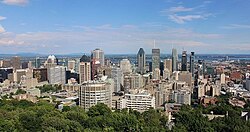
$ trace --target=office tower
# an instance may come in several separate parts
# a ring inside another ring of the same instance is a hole
[[[182,54],[182,60],[181,67],[182,71],[187,71],[187,55],[186,51],[183,51]]]
[[[171,73],[170,73],[169,69],[165,68],[167,69],[164,69],[163,74],[163,79],[168,79],[169,81],[170,77]]]
[[[87,110],[91,107],[97,104],[98,103],[103,103],[110,107],[112,106],[112,91],[113,87],[109,82],[103,81],[87,81],[89,82],[85,82],[81,85],[78,96],[79,96],[79,102],[80,106]]]
[[[191,52],[190,58],[190,62],[188,63],[190,63],[190,67],[189,71],[192,75],[193,78],[194,76],[194,58],[195,60],[194,52]]]
[[[92,80],[91,79],[91,63],[89,62],[80,62],[79,71],[79,82],[80,84],[86,81]]]
[[[73,71],[75,71],[75,67],[76,61],[74,60],[69,60],[67,65],[68,69],[68,70]]]
[[[131,73],[132,72],[131,65],[130,61],[127,59],[122,59],[120,62],[120,67],[123,73]]]
[[[36,78],[37,78],[39,84],[40,81],[41,82],[48,81],[48,77],[47,73],[48,75],[47,68],[36,68],[38,69],[33,69],[33,77]]]
[[[178,70],[177,65],[178,58],[177,49],[173,48],[172,51],[172,72],[177,71]]]
[[[66,82],[66,67],[62,66],[57,66],[55,67],[50,67],[47,72],[48,78],[50,84],[65,84]]]
[[[38,57],[36,57],[35,62],[35,68],[40,68],[41,64],[41,59]]]
[[[13,68],[0,68],[0,83],[3,83],[7,78],[8,80],[8,75],[13,73]]]
[[[191,103],[191,93],[189,91],[185,90],[174,90],[170,95],[170,99],[174,101],[179,104],[183,104],[190,105]]]
[[[3,68],[6,68],[11,67],[11,60],[3,60],[2,65]]]
[[[192,78],[192,74],[190,72],[186,71],[182,71],[178,73],[178,81],[182,81],[187,83],[190,87],[193,86]]]
[[[15,56],[11,58],[11,64],[14,69],[20,69],[21,67],[21,61],[19,56]]]
[[[54,55],[49,55],[46,62],[45,63],[45,67],[49,69],[52,67],[53,67],[57,66],[58,60]]]
[[[144,48],[140,48],[137,55],[138,70],[138,71],[140,74],[144,74],[145,72],[146,58],[145,53],[143,49]]]
[[[121,69],[117,67],[113,67],[111,71],[111,77],[114,81],[114,88],[113,92],[117,92],[121,91],[121,85],[123,85],[124,78],[123,80],[124,76],[123,78],[123,73]]]
[[[160,80],[160,69],[159,68],[155,68],[153,71],[153,75],[152,79],[159,80]]]
[[[165,59],[164,62],[164,70],[167,69],[168,69],[171,74],[172,72],[172,60],[170,59]]]
[[[91,59],[93,62],[93,64],[97,64],[98,63],[99,64],[100,62],[101,66],[104,66],[104,61],[105,63],[104,58],[104,54],[103,50],[102,50],[98,48],[94,50],[91,52]]]
[[[153,70],[157,68],[160,69],[160,49],[152,49],[152,71],[155,71]]]
[[[223,72],[220,77],[220,80],[221,84],[226,84],[225,74]]]

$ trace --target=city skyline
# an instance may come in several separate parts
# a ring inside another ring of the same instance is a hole
[[[56,0],[52,1],[44,0],[0,0],[0,53],[6,54],[10,53],[12,54],[25,52],[26,53],[53,54],[87,53],[96,48],[100,48],[104,50],[106,54],[136,54],[139,48],[144,48],[146,54],[150,54],[154,46],[154,39],[156,42],[156,48],[161,49],[161,53],[170,54],[172,47],[176,48],[179,52],[185,50],[189,52],[193,51],[198,54],[248,54],[250,50],[250,40],[248,36],[250,32],[249,16],[246,12],[250,11],[248,7],[250,2],[241,0],[239,1],[234,0],[230,1],[225,0],[217,1],[213,0],[209,1],[182,1],[176,0],[144,1],[140,0],[134,1],[111,1],[105,2],[91,1],[62,1]]]

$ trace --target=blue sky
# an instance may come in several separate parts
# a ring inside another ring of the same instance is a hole
[[[104,0],[9,0],[0,0],[0,53],[15,53],[26,52],[50,54],[87,53],[96,48],[102,48],[107,54],[137,53],[140,47],[144,48],[146,53],[150,54],[155,39],[156,47],[161,48],[161,53],[170,53],[172,47],[177,48],[179,52],[184,49],[189,52],[194,51],[200,54],[206,53],[235,54],[241,53],[246,54],[250,54],[250,1],[246,0]]]

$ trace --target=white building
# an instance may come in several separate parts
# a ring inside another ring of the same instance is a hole
[[[63,66],[55,66],[57,67],[53,67],[49,68],[47,72],[48,72],[48,79],[50,84],[65,84],[66,80],[66,68]]]
[[[190,105],[191,103],[191,93],[187,90],[177,90],[173,91],[170,95],[170,99],[174,101],[176,102],[174,103],[183,104]]]
[[[132,72],[131,65],[130,61],[128,59],[124,59],[120,61],[120,67],[124,74],[125,73],[131,73]]]
[[[98,103],[103,103],[110,107],[111,109],[112,103],[112,95],[113,85],[105,81],[87,81],[89,82],[84,82],[81,86],[79,92],[79,100],[80,106],[84,108],[84,109],[88,109],[93,106],[97,104]]]
[[[113,67],[111,71],[111,77],[114,81],[114,90],[112,91],[117,92],[121,91],[121,85],[123,85],[124,77],[123,78],[123,73],[121,69],[116,67]]]
[[[127,108],[130,109],[136,110],[142,112],[150,108],[155,108],[155,97],[150,94],[149,93],[145,91],[140,91],[142,92],[131,94],[125,94],[124,98],[120,100],[120,105],[121,109]]]

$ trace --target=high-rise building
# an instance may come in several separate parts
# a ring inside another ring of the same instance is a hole
[[[222,84],[226,84],[226,78],[225,80],[226,77],[224,73],[222,73],[220,77],[220,83]]]
[[[168,69],[171,74],[172,72],[172,60],[170,59],[165,59],[164,62],[164,70],[167,69]]]
[[[21,67],[21,60],[19,56],[15,56],[11,58],[11,64],[14,69],[20,69]]]
[[[140,48],[137,55],[138,70],[138,71],[140,74],[144,74],[146,69],[146,67],[145,69],[146,63],[145,65],[146,61],[145,53],[143,49],[144,48]]]
[[[182,60],[181,67],[182,71],[187,71],[187,55],[186,51],[183,51],[182,54]]]
[[[190,105],[191,103],[191,93],[189,91],[185,90],[177,90],[173,91],[170,95],[170,99],[176,102],[176,103]]]
[[[37,79],[39,83],[40,82],[48,81],[48,74],[47,76],[48,72],[47,74],[47,68],[36,68],[38,69],[33,69],[33,77]]]
[[[191,52],[190,58],[190,62],[188,63],[190,63],[190,67],[189,71],[192,75],[193,78],[194,76],[194,58],[195,60],[194,52]]]
[[[153,70],[153,77],[152,78],[156,80],[160,80],[160,69],[156,68]]]
[[[103,50],[102,50],[98,48],[94,50],[91,52],[91,59],[93,62],[93,64],[97,64],[98,63],[99,64],[100,62],[101,66],[104,66],[104,61],[105,63],[104,57],[105,59],[104,54]]]
[[[74,60],[69,60],[67,66],[68,70],[73,71],[75,71],[75,67],[76,61]]]
[[[157,68],[160,69],[160,49],[152,49],[152,71],[155,71],[153,70]]]
[[[247,79],[246,82],[246,88],[249,92],[250,90],[250,79]]]
[[[79,80],[80,84],[86,81],[92,80],[91,79],[91,66],[90,62],[80,62],[79,71]]]
[[[103,103],[110,107],[112,106],[112,92],[113,86],[109,83],[105,81],[87,81],[89,82],[84,82],[81,86],[79,92],[79,100],[80,106],[87,110],[91,107],[97,104],[98,103]]]
[[[121,91],[121,85],[123,85],[124,78],[123,80],[124,76],[123,78],[123,73],[121,69],[117,67],[113,67],[111,71],[111,77],[114,81],[114,90],[112,91],[117,92]]]
[[[127,59],[122,59],[120,62],[120,67],[123,73],[131,73],[132,72],[131,65],[130,61]]]
[[[143,91],[142,92],[127,94],[126,93],[124,98],[120,100],[120,107],[121,105],[120,109],[128,108],[129,109],[136,110],[140,112],[142,112],[149,109],[150,108],[155,108],[155,97],[148,93],[149,92]]]
[[[36,57],[35,62],[35,68],[40,68],[41,64],[41,59],[38,57]]]
[[[11,60],[7,59],[9,60],[4,59],[6,60],[3,60],[2,65],[3,68],[6,68],[11,67]]]
[[[178,57],[177,49],[173,48],[172,51],[172,72],[176,71],[178,70],[177,66],[178,67],[177,65]]]
[[[58,61],[56,57],[53,55],[49,55],[46,62],[45,63],[45,67],[49,69],[52,67],[58,66],[57,65]]]
[[[50,67],[47,72],[48,72],[48,79],[50,84],[65,84],[66,82],[66,67],[62,66],[58,66],[54,67]]]
[[[0,68],[0,83],[3,83],[7,78],[8,80],[8,74],[12,74],[13,72],[13,68]]]

